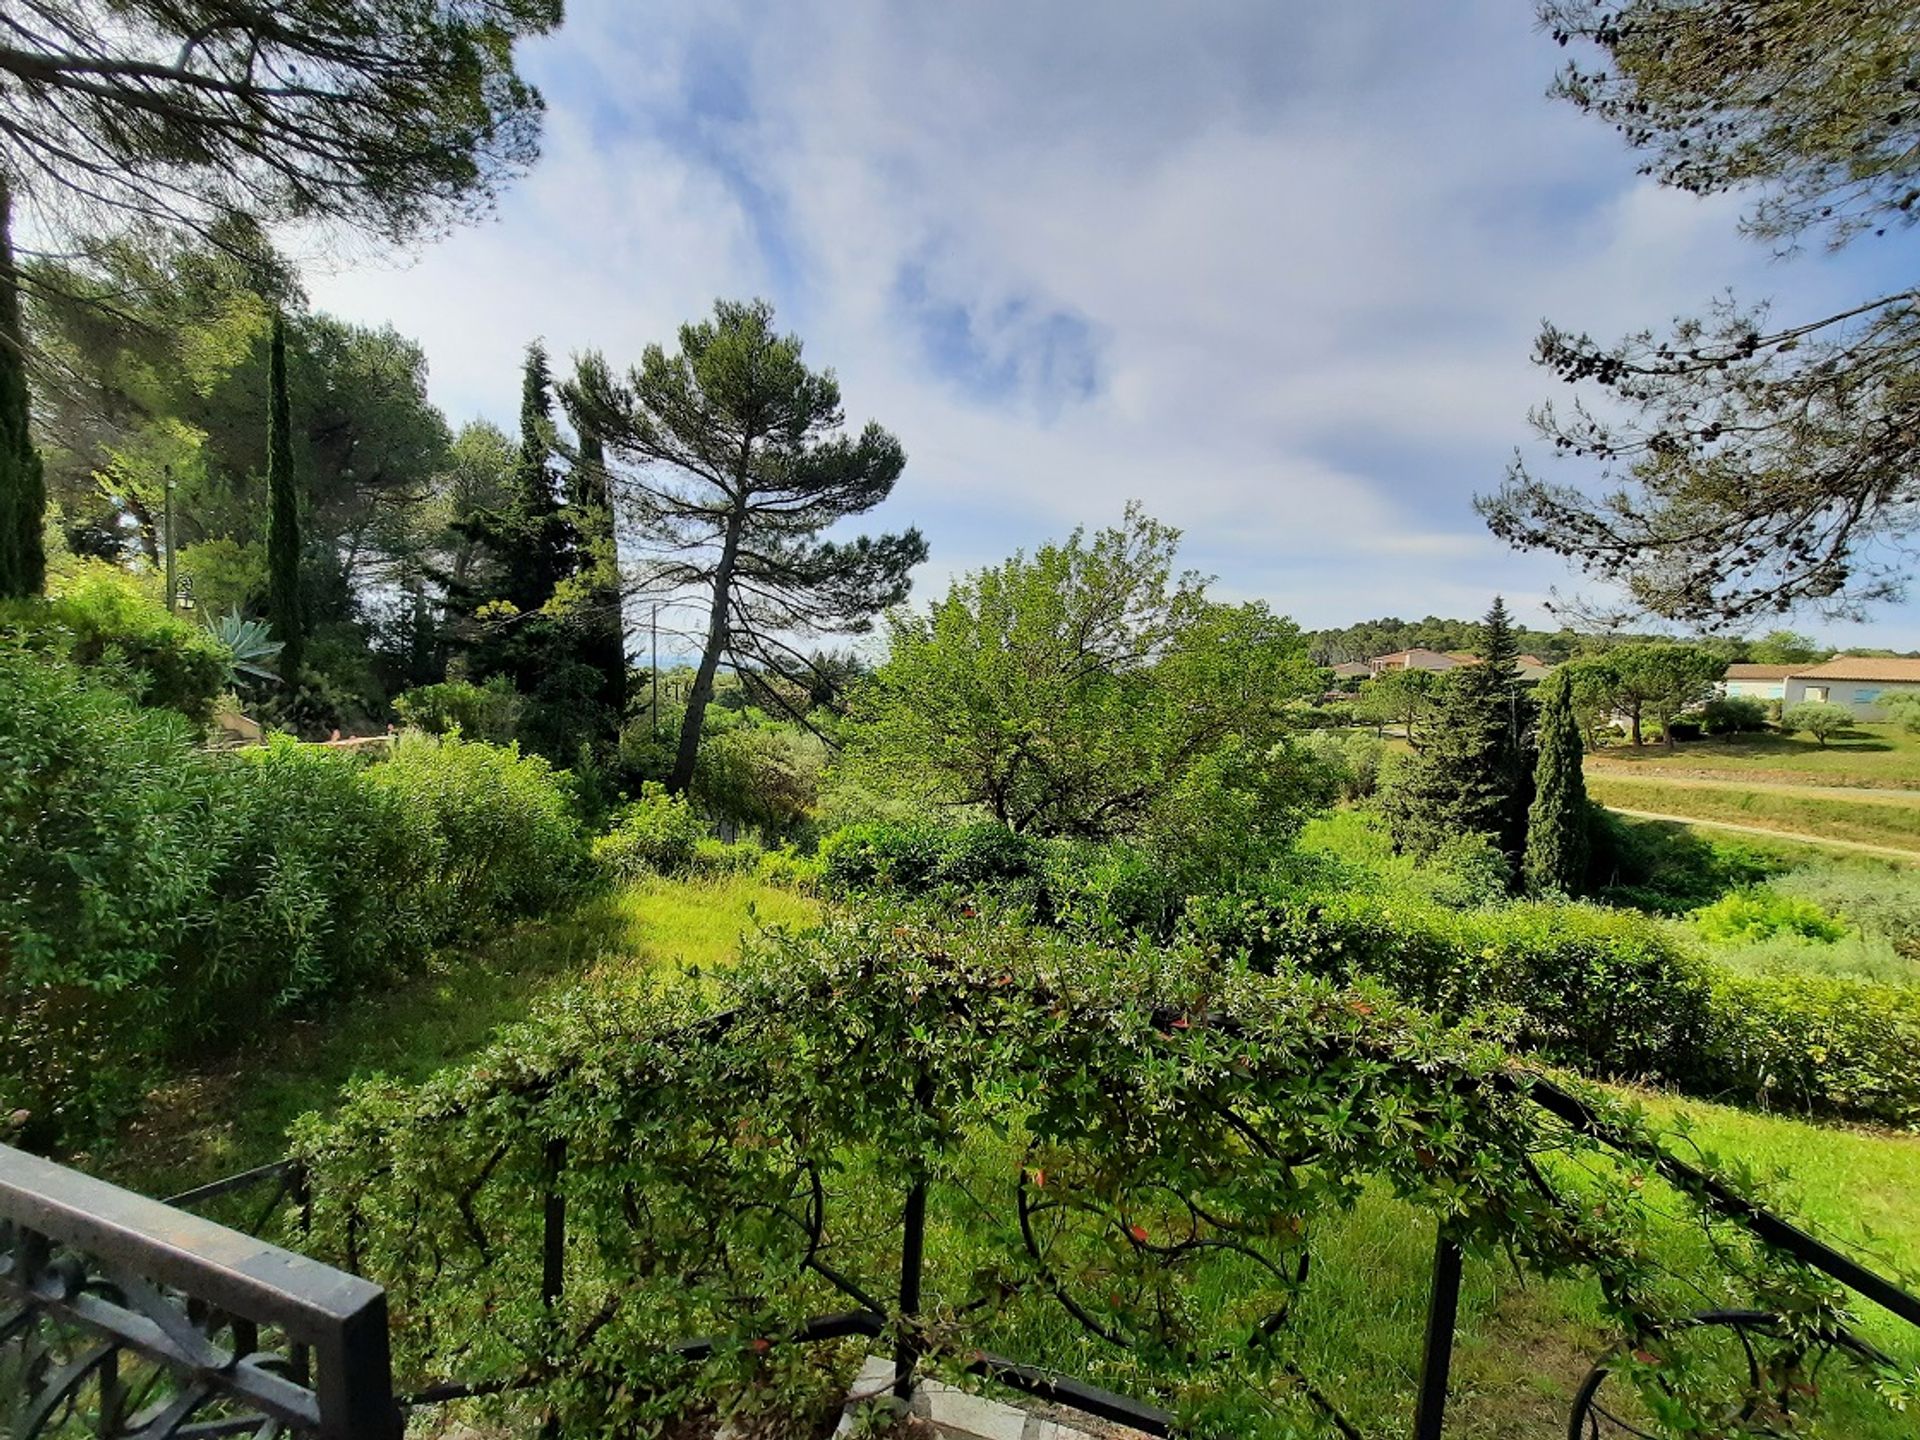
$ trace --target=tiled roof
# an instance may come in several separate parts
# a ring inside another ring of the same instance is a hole
[[[1816,680],[1843,680],[1920,683],[1920,659],[1841,655],[1821,665],[1791,670],[1793,678]]]
[[[1742,662],[1728,665],[1725,674],[1726,680],[1777,681],[1805,673],[1805,666],[1760,664]]]

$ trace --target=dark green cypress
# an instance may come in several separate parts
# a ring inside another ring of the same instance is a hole
[[[1576,895],[1583,885],[1588,859],[1588,803],[1584,784],[1581,734],[1573,708],[1571,686],[1566,675],[1557,673],[1542,686],[1533,800],[1529,813],[1523,873],[1527,889],[1536,894]]]
[[[574,417],[579,439],[576,462],[570,474],[570,501],[573,510],[580,568],[592,578],[584,605],[580,658],[602,676],[600,699],[616,716],[624,710],[627,678],[624,624],[618,580],[617,540],[603,442],[591,424]]]
[[[19,286],[11,238],[11,191],[0,175],[0,599],[37,595],[45,588],[44,530],[46,493],[41,459],[31,441],[29,400]]]
[[[269,356],[268,481],[270,508],[268,539],[268,615],[276,635],[284,647],[280,657],[281,674],[289,685],[298,685],[304,662],[305,625],[302,603],[300,567],[302,549],[298,491],[295,483],[283,316],[276,312],[272,325]]]
[[[544,347],[537,341],[528,346],[524,363],[519,455],[515,470],[511,514],[506,521],[502,559],[506,565],[505,597],[523,614],[541,609],[552,597],[556,586],[568,570],[566,532],[555,481],[552,440],[553,414],[551,376]]]

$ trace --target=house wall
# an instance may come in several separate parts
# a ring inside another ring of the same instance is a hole
[[[1874,721],[1889,718],[1877,703],[1883,696],[1895,693],[1920,693],[1920,683],[1806,679],[1795,677],[1786,681],[1784,701],[1788,706],[1811,700],[1822,700],[1845,707],[1861,720]]]
[[[1730,697],[1742,697],[1763,700],[1785,700],[1787,680],[1744,680],[1728,679],[1723,684],[1723,693]]]

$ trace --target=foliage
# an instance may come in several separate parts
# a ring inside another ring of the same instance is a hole
[[[1417,750],[1423,742],[1425,728],[1434,718],[1440,681],[1440,672],[1409,668],[1389,671],[1362,683],[1354,707],[1356,720],[1383,728],[1390,725],[1400,727],[1410,746]]]
[[[788,638],[863,633],[876,613],[905,599],[908,573],[928,552],[919,531],[835,541],[823,537],[830,526],[872,510],[890,495],[906,461],[898,439],[871,421],[854,440],[845,435],[840,389],[832,372],[807,369],[798,336],[776,334],[770,304],[721,301],[710,320],[682,325],[677,354],[652,344],[621,382],[597,353],[584,356],[565,398],[569,409],[612,457],[628,463],[619,480],[635,524],[654,549],[650,583],[693,595],[702,610],[701,658],[688,699],[668,788],[682,793],[693,783],[704,717],[721,663],[790,677],[807,668]]]
[[[350,756],[285,740],[237,755],[204,754],[180,716],[136,706],[88,671],[0,642],[0,843],[9,859],[0,917],[0,1105],[29,1111],[28,1133],[38,1145],[83,1143],[138,1094],[152,1066],[232,1041],[313,998],[377,980],[415,960],[432,944],[552,904],[571,882],[579,845],[554,778],[507,753],[476,746],[430,754],[404,744],[393,762],[368,768]]]
[[[1813,318],[1782,323],[1730,297],[1660,337],[1647,330],[1610,345],[1546,325],[1535,358],[1564,382],[1593,382],[1604,395],[1563,417],[1543,406],[1534,423],[1559,453],[1598,461],[1598,494],[1543,480],[1517,461],[1502,492],[1481,503],[1495,533],[1515,543],[1568,555],[1605,579],[1624,581],[1635,607],[1665,617],[1721,624],[1810,604],[1845,607],[1896,593],[1903,575],[1875,557],[1898,554],[1913,525],[1915,408],[1920,407],[1920,310],[1907,287]],[[1785,0],[1757,9],[1745,0],[1630,0],[1617,6],[1542,0],[1540,14],[1561,44],[1578,43],[1556,92],[1616,128],[1659,182],[1693,193],[1757,192],[1748,231],[1781,248],[1819,232],[1834,246],[1913,222],[1920,158],[1920,110],[1911,99],[1920,35],[1909,8],[1886,0]]]
[[[1673,744],[1672,724],[1676,716],[1710,699],[1714,684],[1724,675],[1727,661],[1717,649],[1706,645],[1658,641],[1623,645],[1577,662],[1578,681],[1588,690],[1589,702],[1628,716],[1629,736],[1636,747],[1643,743],[1642,721],[1649,716],[1660,726],[1669,749]]]
[[[1769,713],[1767,705],[1762,700],[1741,696],[1720,696],[1707,701],[1702,708],[1702,725],[1707,734],[1718,736],[1764,732],[1768,727]]]
[[[1358,731],[1343,735],[1327,730],[1315,730],[1299,738],[1294,744],[1337,788],[1339,800],[1351,803],[1371,798],[1378,788],[1386,750],[1384,742],[1377,736]]]
[[[1485,835],[1515,864],[1523,854],[1534,767],[1531,733],[1532,702],[1522,691],[1512,636],[1503,601],[1497,596],[1482,626],[1481,663],[1443,673],[1436,690],[1437,699],[1423,746],[1399,771],[1383,803],[1398,848],[1417,855],[1428,854],[1460,835]]]
[[[1588,864],[1590,815],[1582,765],[1582,742],[1574,710],[1570,683],[1562,674],[1554,674],[1541,686],[1534,796],[1528,815],[1523,874],[1527,890],[1534,894],[1578,895],[1584,886]]]
[[[1797,866],[1770,882],[1772,889],[1810,901],[1852,925],[1886,939],[1899,955],[1920,961],[1920,874],[1905,866],[1882,866],[1830,862]]]
[[[1786,932],[1813,941],[1834,942],[1848,934],[1848,927],[1810,900],[1779,893],[1767,887],[1750,887],[1731,892],[1693,913],[1695,926],[1705,938],[1723,944],[1746,944]]]
[[[1290,725],[1289,702],[1317,691],[1317,678],[1294,626],[1257,605],[1225,606],[1207,601],[1200,577],[1173,572],[1178,533],[1130,505],[1120,527],[1071,538],[963,577],[926,614],[899,612],[890,617],[890,657],[853,699],[846,764],[871,787],[929,807],[976,808],[1020,833],[1098,838],[1140,835],[1168,818],[1184,786],[1201,784],[1200,766],[1237,772],[1236,786],[1281,791],[1295,772],[1289,751],[1275,749]]]
[[[496,677],[480,686],[460,679],[417,687],[396,696],[392,704],[403,722],[428,733],[442,735],[456,733],[468,739],[503,745],[515,737],[524,701],[506,677]]]
[[[1327,666],[1350,662],[1366,662],[1383,655],[1417,647],[1444,653],[1473,652],[1481,641],[1481,621],[1430,616],[1415,622],[1392,617],[1363,621],[1341,628],[1305,632],[1310,651],[1316,663]],[[1582,638],[1568,630],[1544,631],[1515,627],[1515,640],[1522,650],[1552,665],[1569,658]]]
[[[1723,1093],[1805,1112],[1851,1114],[1903,1125],[1920,1122],[1920,992],[1909,986],[1797,973],[1747,975],[1719,969],[1714,976],[1710,1026],[1696,1087],[1708,1094]]]
[[[1261,976],[1192,951],[1109,953],[979,921],[951,928],[886,914],[832,919],[819,932],[772,937],[757,956],[710,981],[558,1005],[475,1061],[412,1090],[367,1083],[335,1119],[304,1126],[298,1148],[312,1175],[316,1251],[354,1257],[416,1322],[398,1333],[401,1383],[444,1374],[532,1387],[528,1402],[568,1435],[627,1433],[798,1384],[767,1340],[836,1302],[835,1283],[886,1296],[901,1192],[927,1175],[936,1261],[948,1256],[937,1323],[915,1332],[934,1365],[962,1364],[1011,1324],[1059,1319],[1063,1297],[1096,1332],[1115,1336],[1141,1382],[1196,1436],[1239,1434],[1250,1403],[1289,1430],[1318,1426],[1299,1388],[1271,1383],[1304,1361],[1288,1328],[1248,1343],[1264,1317],[1288,1305],[1313,1237],[1377,1188],[1433,1216],[1472,1253],[1501,1253],[1541,1271],[1597,1270],[1608,1323],[1642,1347],[1699,1303],[1701,1272],[1677,1274],[1653,1256],[1669,1208],[1701,1239],[1714,1293],[1832,1324],[1831,1298],[1685,1192],[1649,1184],[1642,1159],[1624,1165],[1529,1102],[1499,1050],[1397,1004],[1374,986],[1345,988],[1283,968]],[[564,1136],[568,1248],[565,1300],[549,1308],[539,1301],[538,1240],[546,1147]],[[1659,1345],[1689,1411],[1717,1415],[1750,1376],[1688,1363],[1684,1346]],[[680,1335],[716,1336],[715,1362],[697,1367],[657,1362]],[[1658,1150],[1639,1121],[1606,1106],[1610,1134]],[[1773,1385],[1781,1346],[1757,1356]]]
[[[656,782],[643,786],[641,797],[622,808],[609,832],[593,841],[593,859],[606,873],[625,878],[647,873],[669,874],[686,868],[693,862],[698,844],[708,837],[708,826],[692,809],[685,796],[671,794]]]
[[[440,934],[455,934],[484,926],[497,917],[537,914],[558,902],[580,881],[586,858],[582,836],[572,812],[568,777],[540,757],[455,737],[402,733],[385,760],[366,771],[373,789],[396,798],[411,817],[427,826],[431,842],[414,853],[414,885]]]
[[[268,666],[285,649],[281,642],[273,640],[271,630],[263,621],[242,617],[236,609],[210,624],[209,631],[229,655],[226,683],[229,688],[236,686],[242,677],[276,682],[280,677]]]
[[[1774,629],[1747,647],[1745,659],[1751,663],[1773,665],[1799,665],[1816,664],[1830,657],[1832,649],[1822,646],[1805,634],[1785,629]]]
[[[141,703],[175,710],[202,726],[210,721],[214,700],[226,682],[233,655],[214,633],[168,610],[127,577],[102,567],[91,567],[50,601],[20,601],[0,609],[0,629],[10,630],[36,648],[91,669]]]
[[[771,841],[792,837],[807,823],[818,806],[821,777],[827,762],[826,748],[818,737],[791,724],[775,724],[758,711],[728,713],[726,720],[718,720],[719,711],[710,710],[691,792],[700,809],[725,824],[757,832]]]
[[[1846,707],[1826,702],[1806,701],[1785,708],[1780,718],[1780,727],[1787,732],[1803,732],[1811,735],[1824,748],[1830,737],[1850,731],[1855,719]]]
[[[1591,808],[1589,891],[1612,902],[1677,916],[1711,903],[1730,890],[1769,879],[1786,866],[1748,845],[1706,838],[1680,827],[1619,816],[1596,806]]]

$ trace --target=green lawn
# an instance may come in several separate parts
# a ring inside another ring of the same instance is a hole
[[[1600,803],[1615,808],[1747,825],[1807,835],[1811,839],[1845,840],[1920,852],[1920,807],[1795,794],[1668,783],[1655,771],[1622,775],[1597,769],[1587,772],[1588,795]]]
[[[1831,739],[1825,748],[1808,736],[1769,733],[1678,743],[1671,752],[1658,743],[1641,747],[1614,745],[1589,757],[1589,772],[1622,767],[1652,771],[1686,772],[1727,777],[1842,786],[1920,788],[1920,738],[1893,724],[1861,724],[1848,734]]]
[[[523,928],[486,947],[443,955],[431,972],[390,991],[342,1005],[284,1039],[157,1092],[146,1118],[107,1167],[117,1178],[152,1192],[183,1186],[278,1156],[286,1123],[303,1111],[326,1107],[349,1079],[377,1072],[412,1079],[471,1055],[498,1024],[521,1018],[544,997],[579,983],[615,987],[662,966],[725,964],[755,925],[807,923],[818,905],[792,892],[736,879],[706,882],[649,881],[592,901],[556,922]],[[1405,1433],[1417,1376],[1433,1238],[1431,1221],[1379,1188],[1369,1188],[1350,1212],[1323,1220],[1311,1235],[1312,1274],[1290,1326],[1290,1355],[1368,1434]],[[1447,1434],[1457,1440],[1563,1436],[1571,1397],[1605,1342],[1595,1288],[1589,1280],[1525,1278],[1497,1259],[1469,1259],[1465,1277]],[[1781,1195],[1807,1224],[1838,1240],[1864,1249],[1878,1268],[1920,1264],[1920,1138],[1824,1126],[1654,1095],[1641,1097],[1661,1119],[1690,1116],[1698,1144],[1767,1169],[1789,1167]],[[1013,1351],[1120,1389],[1133,1388],[1130,1360],[1085,1336],[1052,1302],[1030,1301],[1007,1316],[996,1339]],[[976,1263],[942,1210],[968,1202],[957,1191],[935,1205],[929,1242],[930,1294],[962,1292]],[[1850,1393],[1835,1395],[1837,1410],[1824,1435],[1886,1440],[1911,1434],[1911,1424]],[[982,1138],[970,1189],[977,1198],[1007,1185],[1017,1163],[1007,1140]],[[1868,1321],[1872,1339],[1920,1362],[1920,1338],[1884,1319]],[[1248,1415],[1248,1436],[1289,1433]],[[1220,1305],[1236,1299],[1230,1277],[1220,1278]]]
[[[283,1155],[286,1129],[299,1114],[328,1107],[345,1083],[378,1073],[413,1082],[480,1049],[500,1025],[522,1019],[545,997],[585,981],[612,987],[659,967],[722,964],[736,957],[742,935],[758,925],[805,925],[818,915],[817,901],[790,890],[734,877],[703,881],[648,880],[592,899],[558,918],[519,927],[486,944],[440,953],[423,973],[387,991],[358,998],[282,1031],[271,1043],[244,1050],[210,1069],[181,1076],[157,1090],[118,1148],[97,1169],[146,1193],[167,1194]]]

